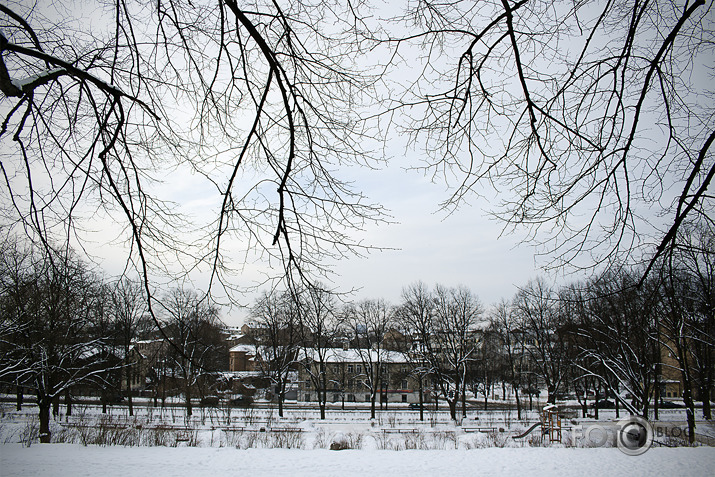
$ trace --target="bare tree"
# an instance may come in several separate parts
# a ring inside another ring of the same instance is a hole
[[[694,403],[696,392],[703,405],[703,414],[707,419],[711,418],[711,394],[713,387],[713,358],[715,347],[715,269],[713,258],[715,243],[712,225],[708,220],[702,222],[685,224],[680,231],[675,245],[663,262],[662,273],[665,310],[661,325],[660,345],[675,359],[676,369],[680,374],[683,387],[683,399],[686,406],[690,443],[694,442],[696,425]],[[670,361],[662,365],[673,366]]]
[[[466,287],[450,288],[437,285],[434,291],[434,317],[432,333],[429,337],[431,352],[427,354],[433,373],[437,379],[437,385],[440,393],[447,402],[451,418],[457,420],[457,404],[460,400],[465,401],[466,383],[466,376],[470,361],[476,358],[476,351],[477,343],[473,331],[482,313],[482,307],[477,297]]]
[[[658,336],[658,326],[663,313],[659,279],[648,279],[641,288],[637,287],[642,271],[623,271],[619,274],[606,273],[586,284],[582,313],[578,320],[578,345],[582,350],[584,369],[588,374],[595,377],[613,392],[630,413],[648,417],[651,398],[656,391],[657,366],[660,361],[660,346]],[[620,389],[629,393],[634,399],[630,402],[622,400],[614,388],[614,381],[618,383]]]
[[[305,280],[325,272],[323,259],[343,257],[366,247],[350,239],[350,231],[363,229],[365,221],[380,220],[382,212],[333,174],[339,165],[370,162],[371,158],[363,146],[371,136],[357,115],[374,78],[354,68],[361,46],[354,34],[360,27],[357,5],[297,2],[282,6],[277,2],[221,0],[139,2],[99,0],[77,6],[63,2],[7,2],[0,5],[0,115],[3,222],[24,231],[41,243],[74,239],[83,247],[88,245],[87,217],[97,217],[121,225],[114,234],[127,245],[127,269],[140,275],[150,316],[156,307],[152,280],[165,274],[174,279],[198,270],[210,270],[209,293],[218,285],[229,291],[256,283],[236,283],[231,274],[246,261],[266,260],[272,268],[258,281],[284,275]],[[175,205],[176,194],[161,184],[166,180],[176,184],[192,176],[192,193],[203,194],[213,216],[204,222]],[[78,13],[90,12],[88,20]]]
[[[280,293],[274,292],[274,294],[265,293],[254,305],[251,312],[251,316],[261,331],[260,338],[255,340],[256,352],[258,357],[257,362],[263,374],[267,376],[275,386],[275,390],[278,397],[279,416],[283,417],[283,405],[290,373],[295,370],[300,342],[299,314],[292,296],[287,292]]]
[[[424,389],[425,381],[432,373],[431,360],[427,359],[433,350],[430,338],[433,328],[432,322],[434,317],[434,303],[431,293],[426,285],[422,282],[417,282],[402,289],[402,302],[396,311],[396,319],[402,332],[407,338],[404,343],[407,348],[403,350],[410,361],[413,375],[417,378],[419,389],[420,420],[424,420]]]
[[[383,367],[388,360],[387,356],[389,352],[386,348],[387,333],[393,328],[393,312],[391,308],[384,300],[363,300],[356,304],[348,306],[343,312],[343,324],[349,328],[351,334],[355,341],[355,350],[365,371],[364,382],[370,391],[371,418],[375,418],[377,394],[379,390],[387,388],[383,385],[389,377],[383,375]]]
[[[130,353],[133,343],[137,338],[146,313],[146,305],[140,283],[125,278],[116,282],[110,291],[111,303],[111,312],[118,339],[118,343],[122,350],[122,355],[125,361],[123,371],[125,379],[129,416],[133,415],[132,384],[134,377],[134,365],[130,360]]]
[[[561,327],[565,324],[564,317],[560,314],[558,298],[553,290],[541,278],[530,282],[517,293],[513,304],[521,332],[518,337],[522,340],[522,345],[531,358],[531,362],[535,365],[538,375],[546,385],[548,394],[547,400],[550,404],[555,402],[555,395],[563,384],[567,369],[567,360],[566,345]]]
[[[325,418],[328,384],[328,361],[337,327],[336,319],[337,307],[334,294],[319,284],[298,291],[293,295],[299,315],[299,323],[304,354],[302,363],[317,394],[321,420]]]
[[[2,281],[10,285],[3,299],[4,310],[15,325],[5,330],[14,332],[12,336],[3,335],[2,342],[9,343],[13,352],[2,360],[14,359],[10,366],[4,365],[4,378],[13,377],[15,381],[32,388],[36,394],[39,410],[40,442],[50,443],[50,410],[53,404],[72,387],[102,379],[108,366],[107,356],[97,352],[104,337],[92,337],[89,332],[94,315],[97,295],[94,288],[98,280],[84,265],[73,257],[71,252],[54,250],[49,254],[46,249],[24,251],[18,247],[18,254],[3,255],[4,271],[9,272]]]
[[[498,336],[505,359],[505,363],[503,379],[507,381],[514,391],[517,408],[517,418],[521,420],[522,414],[522,406],[519,392],[524,381],[525,361],[527,357],[521,342],[518,338],[520,329],[511,305],[505,301],[502,301],[493,309],[490,315],[490,329]]]
[[[220,338],[218,334],[218,311],[207,304],[195,290],[178,288],[171,291],[164,301],[166,315],[165,333],[170,337],[172,345],[170,352],[173,369],[178,375],[182,384],[186,408],[188,417],[192,415],[192,395],[201,373],[211,369],[208,365],[213,355],[219,353]]]
[[[422,0],[410,3],[396,25],[379,38],[393,49],[392,61],[396,69],[409,68],[416,74],[407,78],[404,89],[391,91],[390,119],[396,109],[408,111],[402,126],[429,155],[423,169],[436,178],[454,179],[453,192],[442,205],[451,210],[475,196],[490,196],[489,187],[499,194],[492,211],[509,226],[525,225],[544,253],[553,253],[551,264],[587,268],[612,259],[617,263],[641,259],[646,251],[652,260],[671,244],[684,218],[696,212],[712,210],[712,194],[707,193],[715,173],[715,119],[711,72],[713,39],[713,4],[704,0],[610,0],[600,3],[566,0],[503,0],[435,3]]]

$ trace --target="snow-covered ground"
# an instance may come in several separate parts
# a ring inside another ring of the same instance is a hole
[[[63,444],[37,445],[26,448],[16,444],[0,445],[0,476],[100,476],[104,477],[149,476],[164,476],[181,477],[242,475],[247,476],[378,476],[382,475],[421,476],[555,476],[566,475],[649,476],[654,475],[709,476],[715,468],[715,448],[655,448],[638,457],[630,457],[613,448],[588,449],[578,448],[499,448],[441,451],[409,450],[405,451],[349,450],[342,451],[273,449],[197,448],[87,446]]]
[[[376,419],[369,419],[368,408],[345,411],[336,406],[328,410],[327,419],[319,420],[317,410],[302,406],[292,406],[281,419],[275,409],[198,408],[188,420],[182,407],[152,408],[145,403],[135,408],[135,416],[128,416],[127,406],[113,406],[105,416],[98,405],[76,404],[71,416],[60,415],[52,421],[53,445],[37,444],[37,407],[28,404],[19,412],[8,402],[0,405],[0,476],[84,475],[121,476],[135,475],[170,476],[231,475],[395,475],[415,476],[506,475],[712,475],[715,468],[715,447],[679,448],[654,447],[639,457],[627,456],[608,443],[606,448],[594,448],[582,439],[576,439],[572,429],[598,424],[612,434],[615,425],[613,411],[601,411],[598,422],[577,417],[565,418],[562,443],[545,443],[537,430],[524,439],[511,439],[538,420],[537,412],[525,413],[523,421],[516,419],[516,411],[470,411],[467,418],[458,425],[450,420],[446,410],[425,412],[425,421],[419,421],[419,413],[402,407],[379,411]],[[684,417],[680,409],[661,416],[667,426],[682,428]],[[698,434],[715,435],[713,423],[698,422]],[[348,450],[328,451],[332,443],[344,443]],[[126,445],[95,445],[119,442]]]

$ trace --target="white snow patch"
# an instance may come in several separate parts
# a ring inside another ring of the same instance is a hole
[[[174,477],[191,477],[203,475],[296,476],[357,476],[372,475],[441,476],[510,475],[514,476],[593,475],[710,475],[715,465],[715,448],[655,448],[638,457],[630,457],[613,448],[586,449],[572,448],[499,448],[442,451],[436,450],[379,451],[361,450],[331,451],[323,450],[257,449],[240,450],[229,448],[104,447],[63,444],[35,445],[27,449],[18,444],[0,445],[0,467],[4,476],[94,476],[113,477],[170,475]]]

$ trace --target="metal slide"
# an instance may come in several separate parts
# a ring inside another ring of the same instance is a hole
[[[519,435],[515,436],[511,436],[512,438],[517,439],[522,438],[528,435],[536,428],[542,426],[542,422],[539,422],[533,425],[523,433]]]

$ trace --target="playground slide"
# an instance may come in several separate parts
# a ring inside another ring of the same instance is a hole
[[[517,439],[522,438],[528,435],[536,428],[542,426],[542,422],[539,422],[533,425],[523,433],[519,435],[515,436],[511,436],[512,438]]]

